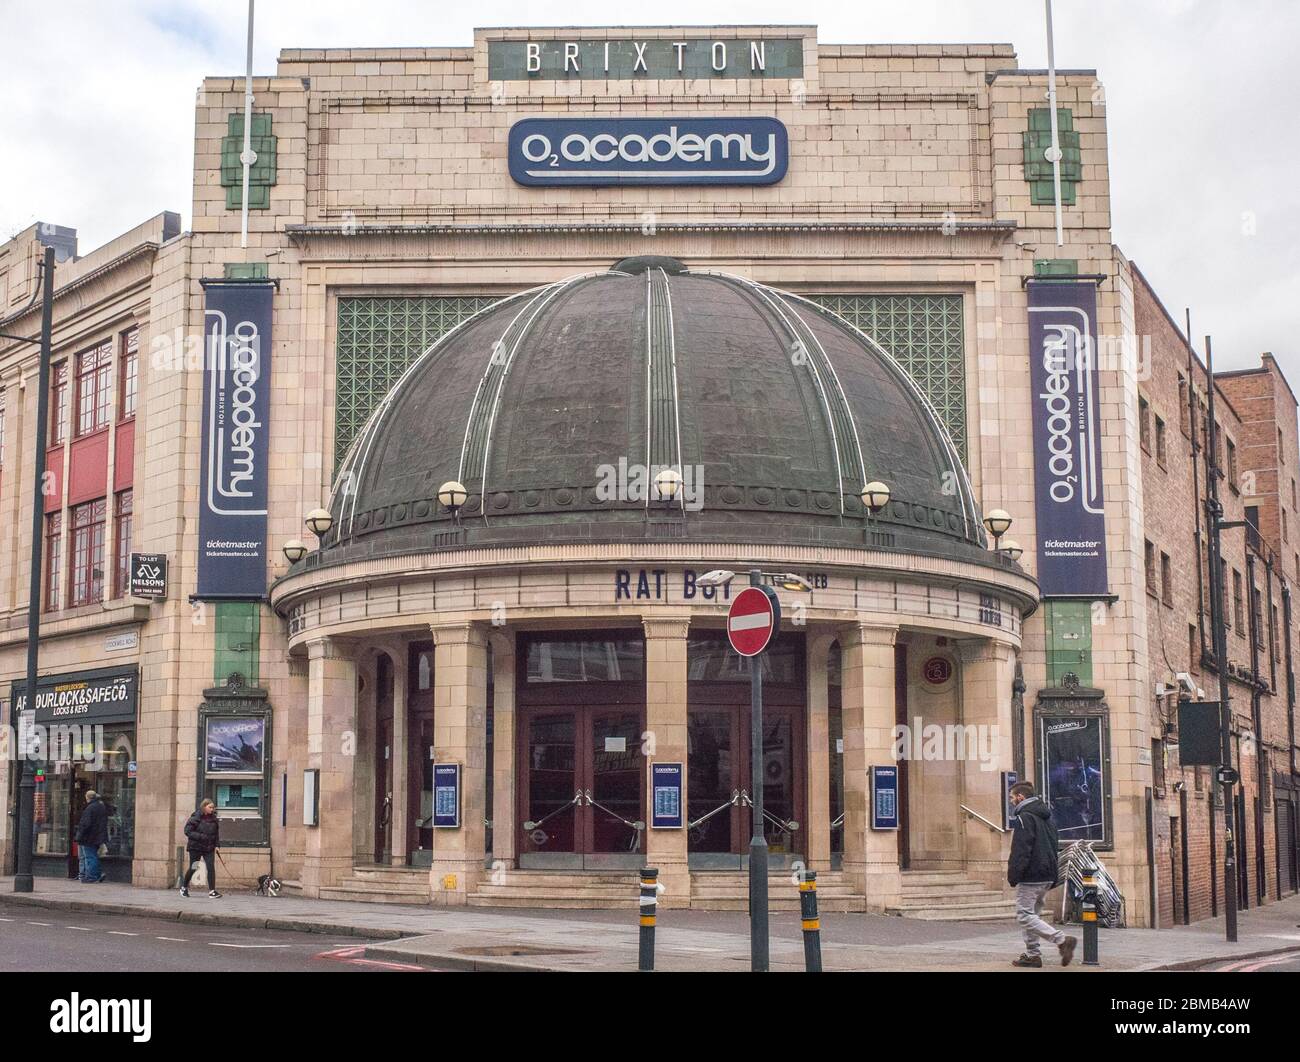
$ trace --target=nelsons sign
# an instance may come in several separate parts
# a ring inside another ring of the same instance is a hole
[[[534,186],[683,185],[767,185],[782,180],[788,166],[788,138],[785,126],[775,118],[663,118],[617,119],[587,118],[526,119],[515,124],[509,132],[508,153],[510,175],[518,184]]]

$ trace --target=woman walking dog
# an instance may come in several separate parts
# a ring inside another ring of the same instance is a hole
[[[181,896],[189,897],[189,884],[196,872],[198,860],[202,859],[205,866],[209,888],[209,898],[220,898],[221,894],[217,891],[214,854],[219,844],[219,826],[214,801],[205,798],[198,809],[185,823],[184,832],[187,839],[187,849],[191,864],[185,875],[180,891]]]

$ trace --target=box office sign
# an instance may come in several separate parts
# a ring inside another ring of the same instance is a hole
[[[196,597],[210,599],[244,599],[264,597],[267,559],[268,444],[271,371],[272,284],[211,282],[205,285],[205,360],[201,436],[201,462],[198,565]]]
[[[788,136],[784,124],[771,117],[701,118],[665,117],[620,119],[588,118],[524,119],[511,127],[508,139],[508,171],[517,183],[530,186],[727,185],[766,185],[781,181],[788,167]]]
[[[1038,536],[1038,579],[1043,596],[1105,596],[1108,592],[1099,401],[1095,286],[1090,282],[1030,282],[1028,286],[1035,489]]]
[[[138,669],[133,666],[99,669],[42,677],[38,679],[34,724],[41,725],[82,723],[129,722],[135,721],[138,699]],[[21,679],[13,683],[11,691],[11,718],[15,720],[27,710],[26,683]]]

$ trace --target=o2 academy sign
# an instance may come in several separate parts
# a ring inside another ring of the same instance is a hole
[[[519,184],[531,186],[690,185],[766,185],[781,181],[788,167],[788,137],[784,124],[772,117],[703,118],[667,117],[619,119],[585,118],[527,119],[514,124],[507,139],[510,176]]]
[[[739,79],[803,78],[803,40],[799,38],[766,39],[752,38],[696,38],[684,40],[658,39],[538,40],[488,41],[488,78],[493,81],[526,80],[602,80],[734,78]]]

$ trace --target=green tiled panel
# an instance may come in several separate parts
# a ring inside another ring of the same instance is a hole
[[[264,263],[227,263],[224,267],[224,278],[228,280],[246,280],[267,279],[269,275],[268,265]]]
[[[374,408],[414,359],[449,330],[496,300],[494,295],[449,296],[347,297],[338,300],[334,466],[336,471]],[[962,297],[958,295],[902,295],[836,294],[809,297],[871,336],[896,358],[937,409],[963,459],[966,451],[966,397]]]
[[[269,209],[269,187],[276,184],[277,162],[277,139],[272,133],[271,114],[253,114],[250,144],[257,157],[249,171],[249,209]],[[220,168],[220,183],[226,190],[226,209],[239,209],[242,204],[243,167],[240,158],[243,147],[244,118],[242,113],[234,112],[228,116],[228,131],[222,142],[222,152]]]
[[[1023,136],[1023,157],[1025,177],[1031,188],[1031,202],[1036,205],[1045,205],[1054,203],[1053,170],[1052,163],[1045,158],[1045,152],[1051,146],[1050,114],[1048,108],[1031,108],[1028,113],[1029,125]],[[1079,134],[1073,129],[1071,109],[1058,107],[1058,134],[1062,155],[1060,164],[1062,205],[1074,205],[1076,201],[1076,185],[1082,178]]]
[[[259,602],[217,602],[214,609],[216,633],[214,661],[214,682],[219,685],[224,684],[233,671],[243,675],[248,685],[258,685],[259,671],[260,609]]]
[[[1081,685],[1087,686],[1092,684],[1092,603],[1085,601],[1047,601],[1045,606],[1048,684],[1059,686],[1065,674],[1071,672],[1078,676]]]
[[[1068,276],[1076,275],[1078,271],[1078,261],[1074,259],[1034,259],[1034,275],[1039,277]]]

